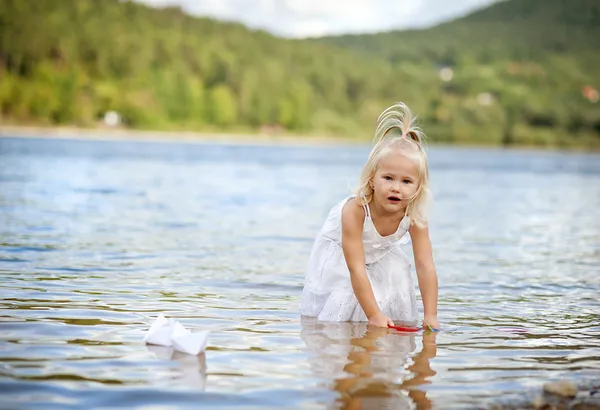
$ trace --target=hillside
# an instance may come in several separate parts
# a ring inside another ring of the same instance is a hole
[[[498,2],[465,17],[424,30],[413,30],[361,35],[348,35],[332,37],[324,37],[314,41],[321,43],[332,44],[382,57],[395,62],[400,62],[409,58],[413,60],[430,60],[451,64],[471,58],[481,63],[502,59],[529,60],[535,58],[543,58],[549,54],[566,53],[600,52],[600,3],[596,0],[510,0]]]
[[[317,130],[338,134],[354,131],[372,114],[358,119],[356,114],[371,102],[377,108],[394,97],[381,92],[382,79],[392,79],[392,70],[388,64],[378,64],[369,60],[356,61],[347,51],[331,50],[331,46],[294,42],[277,38],[264,32],[250,30],[241,25],[188,16],[178,8],[154,9],[137,3],[114,0],[5,0],[0,3],[0,98],[3,122],[93,125],[110,109],[121,113],[126,126],[149,129],[223,130],[252,129],[274,124],[298,132]]]
[[[155,9],[137,3],[115,0],[5,0],[0,3],[0,121],[5,124],[70,124],[95,127],[109,110],[121,114],[124,126],[141,129],[250,131],[263,129],[284,130],[296,133],[370,137],[374,119],[382,108],[399,99],[407,101],[422,117],[423,126],[432,141],[486,144],[522,144],[600,147],[600,103],[595,102],[600,84],[600,4],[595,0],[506,0],[460,19],[430,29],[305,40],[287,40],[239,25],[189,16],[177,8]]]
[[[390,32],[367,35],[349,35],[316,39],[315,43],[333,45],[371,57],[383,58],[397,69],[418,76],[416,66],[428,72],[437,67],[439,76],[447,80],[437,81],[427,89],[429,106],[424,109],[426,121],[439,139],[458,140],[487,140],[491,134],[495,140],[541,145],[597,145],[600,132],[600,104],[597,99],[600,81],[600,2],[593,0],[510,0],[499,2],[467,16],[429,29]]]

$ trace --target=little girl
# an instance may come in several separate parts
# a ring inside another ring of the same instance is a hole
[[[408,243],[408,233],[412,240],[417,276],[424,307],[424,326],[439,327],[437,315],[438,282],[433,260],[425,209],[430,196],[427,159],[420,130],[414,126],[412,114],[405,104],[397,103],[384,111],[378,119],[373,148],[363,169],[356,195],[345,199],[332,208],[313,245],[301,301],[301,314],[325,321],[368,321],[370,325],[386,327],[395,321],[414,324],[418,319],[415,292],[408,258],[399,247],[399,243]]]

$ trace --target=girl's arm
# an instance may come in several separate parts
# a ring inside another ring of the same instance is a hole
[[[413,251],[419,286],[424,307],[424,326],[429,325],[437,329],[439,325],[437,317],[438,291],[438,280],[433,260],[432,249],[428,228],[419,228],[413,225],[409,229],[413,246]]]
[[[393,325],[392,320],[382,314],[376,302],[369,279],[366,273],[364,251],[362,240],[362,235],[364,220],[364,209],[357,204],[355,199],[351,199],[344,206],[342,210],[342,248],[349,271],[353,290],[359,303],[369,320],[369,324],[386,328],[389,324]]]

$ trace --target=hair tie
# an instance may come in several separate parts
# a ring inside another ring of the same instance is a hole
[[[401,137],[402,138],[406,138],[407,134],[407,132],[405,131],[403,131]]]

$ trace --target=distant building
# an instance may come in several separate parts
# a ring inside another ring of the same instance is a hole
[[[599,101],[600,97],[598,90],[591,86],[587,85],[582,88],[582,95],[591,102],[595,103]]]
[[[113,111],[107,111],[104,116],[104,124],[110,127],[115,127],[120,125],[121,123],[121,117],[117,112]]]
[[[488,92],[482,92],[484,93],[479,93],[477,97],[477,101],[480,105],[484,106],[488,106],[492,104],[494,102],[494,98],[492,94]]]
[[[453,70],[453,69],[449,67],[444,67],[440,69],[438,74],[439,74],[440,79],[441,79],[446,82],[451,81],[454,75]]]

